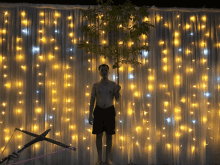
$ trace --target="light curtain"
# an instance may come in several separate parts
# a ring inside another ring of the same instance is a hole
[[[139,44],[146,44],[150,46],[150,51],[143,51],[137,60],[143,64],[138,66],[122,65],[119,71],[119,82],[122,88],[120,92],[121,96],[120,106],[116,106],[116,133],[113,137],[113,147],[110,157],[113,163],[123,165],[132,162],[139,165],[144,164],[171,164],[194,165],[207,165],[211,163],[220,163],[219,124],[220,115],[218,98],[219,90],[219,30],[220,26],[219,21],[220,9],[193,9],[161,8],[151,7],[149,17],[141,19],[147,21],[156,26],[150,28],[149,37],[141,35]],[[41,134],[48,129],[51,129],[47,137],[77,148],[76,151],[67,150],[51,155],[21,163],[23,165],[45,165],[94,164],[98,156],[95,142],[96,136],[92,134],[92,127],[89,123],[89,106],[92,84],[100,80],[98,66],[104,63],[110,65],[110,72],[109,79],[117,82],[116,69],[111,69],[115,61],[77,49],[76,44],[85,39],[82,32],[78,28],[87,23],[82,19],[82,14],[79,9],[87,9],[88,6],[76,6],[36,4],[14,4],[0,3],[0,106],[0,142],[1,154],[7,143],[8,145],[0,159],[10,154],[34,138],[13,129],[18,128],[37,134]],[[35,144],[24,150],[21,154],[19,161],[33,158],[60,150],[62,147],[43,141]],[[106,137],[103,137],[103,161],[105,157]],[[109,41],[109,35],[104,33],[101,40]]]

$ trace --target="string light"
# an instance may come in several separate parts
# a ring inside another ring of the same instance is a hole
[[[39,59],[38,63],[35,67],[39,68],[44,65],[42,63],[45,56],[48,61],[55,60],[59,54],[55,52],[60,50],[59,46],[55,46],[57,40],[53,38],[47,38],[45,34],[45,27],[49,24],[44,21],[44,13],[40,11],[40,27],[43,27],[38,31],[41,36],[41,47],[49,41],[54,44],[55,55],[50,54],[48,55],[39,55]],[[173,87],[180,87],[183,83],[183,76],[181,73],[180,68],[184,72],[188,75],[191,75],[197,71],[191,66],[185,66],[185,72],[181,66],[182,61],[182,55],[178,54],[175,58],[174,63],[176,73],[173,80]],[[167,48],[168,41],[165,40],[157,42],[161,49],[161,53],[164,57],[162,58],[161,65],[162,71],[164,74],[171,70],[169,65],[171,61],[170,57],[168,56],[171,50]],[[173,41],[173,46],[178,48],[179,51],[184,50],[184,54],[186,58],[191,57],[196,52],[191,48],[185,48],[187,49],[180,48],[182,34],[179,30],[172,33],[175,37]],[[194,116],[199,106],[199,103],[193,102],[189,103],[189,99],[185,95],[178,101],[182,104],[188,103],[191,107],[190,115]],[[71,78],[74,78],[71,75],[71,64],[67,64],[66,69],[67,72],[64,83],[67,90],[71,90],[72,86],[73,86]],[[155,79],[155,73],[151,73],[151,69],[149,69],[148,83],[146,87],[150,93],[156,90]],[[147,110],[143,111],[144,116],[143,123],[148,124],[145,129],[148,131],[152,131],[149,125],[150,118],[149,115],[153,108],[151,103],[147,103]],[[191,87],[196,90],[206,90],[208,86],[208,75],[202,75],[200,84],[196,84]],[[165,119],[168,124],[174,121],[179,122],[182,120],[181,113],[182,111],[180,107],[174,107],[174,118],[167,118]],[[17,43],[16,50],[18,54],[17,59],[20,63],[24,62],[23,50],[21,46],[22,38],[17,37]],[[78,41],[74,37],[73,29],[74,25],[72,21],[73,17],[71,15],[67,17],[70,29],[69,38],[67,38],[75,44]],[[59,102],[57,94],[58,84],[51,81],[50,84],[52,87],[52,103],[57,104]],[[180,126],[180,131],[181,132],[175,132],[175,137],[179,139],[184,134],[181,131],[188,130],[190,134],[194,134],[196,130],[185,126]],[[171,102],[165,99],[163,100],[164,114],[171,113],[172,109],[170,108]],[[6,64],[7,57],[2,53],[2,65],[5,72],[2,76],[6,79],[8,78],[7,72],[5,71],[8,67]],[[73,111],[71,103],[74,99],[69,97],[65,102],[67,113],[69,113]],[[141,98],[141,93],[137,91],[137,86],[133,83],[130,88],[136,98]],[[21,20],[22,26],[28,26],[29,21],[26,19],[27,15],[23,10],[21,13],[22,18]],[[201,63],[205,69],[207,63],[207,56],[208,52],[204,48],[204,57],[201,56]],[[19,115],[24,113],[23,106],[24,101],[21,98],[20,105],[15,112]],[[42,114],[43,110],[37,99],[36,102],[37,107],[35,110],[35,114]],[[10,104],[4,101],[1,104],[3,108],[2,115],[8,114],[7,106]],[[61,17],[60,13],[55,13],[53,25],[56,30],[58,22],[56,18]],[[205,25],[207,20],[206,16],[202,16],[201,29],[203,30],[207,29]],[[12,82],[5,80],[4,86],[6,90],[10,89],[12,86]],[[70,129],[75,130],[77,125],[71,125],[71,117],[69,117],[64,120],[70,124]],[[200,43],[192,42],[192,44],[197,44],[203,48],[207,46],[206,41],[200,41]],[[161,131],[161,137],[166,138],[167,130],[165,125]],[[186,32],[193,34],[190,31],[192,28],[191,24],[186,23],[185,28]],[[144,131],[144,127],[138,126],[135,129],[137,135]],[[27,72],[28,67],[22,63],[20,67],[23,72]],[[164,83],[160,85],[160,90],[168,89],[168,84]],[[5,29],[0,29],[0,33],[4,37],[9,31]],[[17,83],[17,87],[21,90],[23,89],[24,83],[21,81]],[[7,19],[8,14],[7,10],[4,14],[4,23],[10,23]],[[202,122],[207,124],[209,121],[207,116],[202,116]],[[130,117],[136,112],[131,109],[127,111],[127,115]],[[105,31],[102,31],[102,40],[103,44],[108,44],[106,40],[104,40]],[[157,24],[164,19],[156,15],[156,24]],[[148,36],[142,35],[143,45],[145,45]],[[195,16],[191,16],[189,20],[195,23],[197,18]],[[120,141],[126,141],[129,137],[120,136]],[[34,124],[33,129],[38,132],[40,126]],[[171,149],[173,144],[166,143],[166,149]],[[53,69],[58,69],[62,68],[58,64],[54,64]],[[42,86],[45,85],[42,80],[39,79],[38,86]],[[204,37],[210,37],[210,32],[204,32]],[[163,24],[165,28],[169,28],[170,24],[166,22]],[[24,96],[23,94],[25,91],[19,91],[20,98]],[[191,151],[195,152],[196,147],[191,145]],[[9,135],[4,136],[5,141],[9,141]],[[152,150],[153,148],[151,144],[149,144],[147,149]],[[136,146],[140,146],[140,142],[138,140],[135,142]],[[134,41],[130,41],[128,46],[134,45]],[[41,71],[37,76],[42,76],[45,74]],[[79,136],[75,135],[71,138],[74,140]],[[60,137],[60,132],[56,132],[55,135]],[[88,98],[90,96],[88,92],[84,96]],[[51,111],[57,111],[57,108],[53,107]],[[149,21],[149,18],[144,18],[143,21]],[[145,138],[150,141],[152,139],[148,136]],[[53,123],[49,123],[49,127],[53,127]],[[21,139],[23,135],[20,135],[16,138]],[[88,59],[89,65],[91,65],[91,59]],[[135,135],[133,135],[130,140],[135,139]],[[88,140],[88,137],[83,137],[83,140]],[[134,71],[134,68],[129,68],[131,72]],[[197,96],[196,94],[192,94],[193,98]],[[123,123],[124,121],[120,119],[119,123]],[[177,17],[178,19],[182,16],[178,14]],[[119,41],[119,44],[123,44],[123,41]],[[119,71],[123,71],[123,67],[121,67]],[[88,71],[92,71],[92,68],[88,68]],[[22,144],[18,144],[18,148],[20,148]],[[39,145],[35,145],[36,148],[40,148]],[[126,146],[120,146],[121,150]],[[204,147],[209,144],[203,143]],[[36,98],[39,97],[36,91]],[[196,138],[192,138],[193,141],[196,141]],[[70,61],[74,59],[70,56]],[[209,96],[209,92],[204,95]],[[85,115],[88,115],[88,111],[86,111]],[[53,119],[52,114],[49,118]],[[220,42],[215,44],[219,46]],[[208,101],[207,106],[211,104]],[[122,28],[121,24],[118,28]],[[197,30],[201,30],[199,26]],[[151,94],[147,95],[151,98]],[[195,119],[192,123],[196,123]],[[1,125],[4,121],[0,121]],[[91,133],[91,129],[87,131]],[[7,39],[3,38],[4,42]],[[91,87],[87,86],[88,90]],[[212,128],[208,127],[209,131]],[[101,14],[100,18],[104,16]],[[131,74],[130,77],[134,78]],[[177,25],[181,27],[181,24]],[[196,62],[194,59],[192,62]],[[208,111],[210,114],[212,111]],[[120,129],[117,130],[119,133]],[[89,147],[87,147],[88,151]],[[219,115],[220,117],[220,110]]]

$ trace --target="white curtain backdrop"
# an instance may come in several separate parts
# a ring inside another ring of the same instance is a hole
[[[149,51],[143,51],[137,60],[143,64],[138,66],[122,65],[119,71],[119,82],[121,86],[121,95],[120,106],[116,108],[116,133],[113,137],[113,145],[110,158],[115,165],[124,165],[132,162],[138,165],[157,164],[208,165],[212,163],[220,163],[219,126],[220,122],[219,97],[220,70],[219,66],[220,9],[194,9],[162,8],[150,7],[148,16],[147,20],[156,27],[150,27],[149,37],[140,36],[140,44],[147,44],[151,47]],[[76,151],[68,150],[24,162],[20,165],[82,165],[94,164],[98,155],[95,141],[97,137],[92,134],[92,127],[89,123],[89,107],[92,84],[100,80],[98,66],[104,63],[110,66],[109,79],[117,82],[117,71],[111,67],[115,61],[78,49],[76,44],[85,39],[82,32],[77,29],[86,24],[79,9],[87,9],[88,6],[77,6],[33,4],[14,4],[0,3],[0,138],[1,160],[33,139],[35,138],[14,129],[19,128],[39,135],[48,129],[52,129],[46,137],[76,148]],[[43,141],[30,146],[22,152],[18,161],[26,160],[58,151],[65,148]],[[109,45],[109,33],[103,33],[101,38]],[[106,138],[104,133],[103,140],[103,161],[105,158]]]

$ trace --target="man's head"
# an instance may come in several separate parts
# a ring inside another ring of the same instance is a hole
[[[108,79],[108,74],[110,73],[109,70],[109,66],[105,64],[103,64],[99,66],[99,73],[103,80],[104,79]]]

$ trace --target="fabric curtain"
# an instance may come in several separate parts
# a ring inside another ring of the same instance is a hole
[[[150,7],[148,18],[142,18],[142,21],[146,19],[156,27],[150,27],[149,37],[141,35],[139,44],[151,46],[149,51],[144,51],[138,56],[138,60],[143,65],[135,66],[130,64],[122,65],[119,71],[119,83],[121,87],[120,106],[115,106],[116,112],[116,133],[113,137],[113,145],[110,158],[114,164],[128,164],[132,162],[136,164],[162,164],[203,165],[213,163],[220,163],[218,158],[220,154],[219,133],[220,116],[219,105],[219,86],[220,80],[219,75],[220,71],[218,58],[220,57],[219,51],[220,9],[194,9],[162,8]],[[46,137],[76,148],[76,151],[67,150],[37,159],[30,160],[20,164],[27,165],[94,164],[98,155],[95,141],[97,137],[92,134],[92,127],[89,123],[89,107],[92,85],[100,80],[98,66],[104,63],[110,66],[109,80],[117,82],[117,70],[111,67],[114,63],[113,59],[104,58],[93,53],[88,53],[84,50],[77,49],[76,45],[85,39],[82,31],[77,29],[86,24],[86,20],[82,18],[80,8],[85,10],[89,6],[46,5],[42,4],[14,4],[0,3],[0,10],[0,136],[0,144],[1,152],[5,150],[0,159],[2,159],[35,138],[13,129],[18,128],[39,135],[48,129],[52,129]],[[55,152],[64,148],[48,142],[42,141],[30,146],[22,152],[18,161],[25,160]],[[110,44],[112,34],[102,33],[100,41],[105,40],[106,44]],[[106,137],[103,135],[103,161],[105,157]]]

